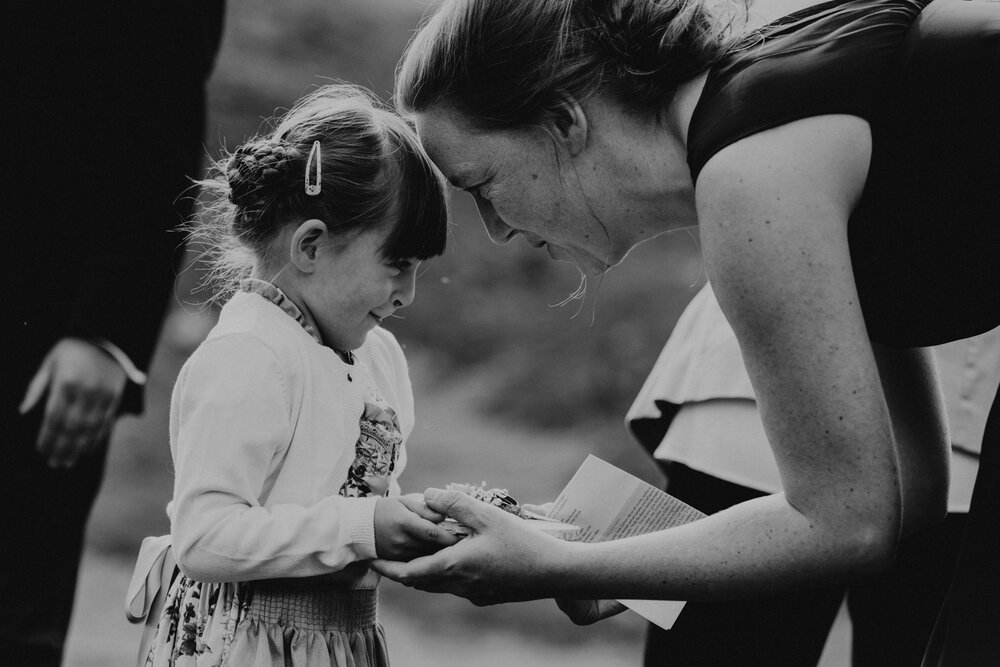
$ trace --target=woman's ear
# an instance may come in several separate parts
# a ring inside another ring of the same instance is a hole
[[[290,255],[290,262],[300,271],[304,273],[312,273],[315,269],[317,254],[322,243],[326,242],[328,233],[327,225],[319,219],[308,219],[300,224],[292,233],[289,249]]]
[[[586,147],[588,135],[588,126],[586,114],[578,101],[572,95],[564,94],[554,109],[547,129],[557,142],[563,145],[572,157],[578,154]]]

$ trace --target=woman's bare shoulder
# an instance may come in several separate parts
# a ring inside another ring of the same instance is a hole
[[[804,306],[802,299],[787,299],[807,292],[813,280],[831,270],[851,272],[846,233],[849,217],[863,190],[871,151],[870,135],[866,121],[846,114],[805,118],[748,137],[721,150],[704,166],[696,190],[699,225],[707,264],[717,290],[725,292],[736,283],[746,296],[760,302],[776,300],[784,307]],[[821,293],[830,285],[816,285]],[[845,284],[854,285],[847,274]]]

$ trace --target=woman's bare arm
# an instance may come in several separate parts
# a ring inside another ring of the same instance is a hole
[[[437,510],[460,514],[477,532],[457,546],[408,565],[379,564],[387,575],[423,589],[448,591],[486,602],[543,597],[713,599],[760,595],[859,576],[890,563],[903,524],[914,527],[943,516],[947,469],[938,465],[946,449],[931,378],[916,352],[876,353],[868,339],[851,270],[847,239],[847,219],[864,183],[870,147],[866,124],[855,117],[829,116],[796,122],[743,140],[716,155],[702,171],[698,194],[704,255],[719,300],[738,336],[787,492],[746,502],[691,524],[645,536],[599,544],[565,544],[528,535],[513,523],[446,493],[429,503]],[[932,476],[925,484],[913,484],[916,475]]]

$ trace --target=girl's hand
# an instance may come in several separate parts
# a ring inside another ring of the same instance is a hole
[[[423,494],[415,493],[398,496],[396,499],[412,512],[429,521],[435,523],[439,523],[445,519],[444,515],[429,508],[425,502]]]
[[[376,551],[379,557],[398,561],[408,561],[417,557],[433,553],[444,547],[455,543],[458,539],[436,524],[444,517],[425,507],[422,512],[410,508],[419,506],[412,498],[405,501],[395,498],[379,498],[376,503],[374,519]],[[433,517],[439,517],[435,523]]]
[[[564,612],[576,625],[589,625],[622,612],[628,608],[616,600],[587,600],[561,599],[557,598],[556,603],[559,609]]]
[[[563,555],[569,544],[528,528],[523,520],[461,492],[429,489],[424,494],[429,508],[456,520],[471,530],[471,534],[456,545],[428,556],[404,563],[381,559],[372,562],[372,568],[389,578],[420,590],[451,593],[468,599],[478,606],[553,596],[546,588],[551,585],[551,574],[558,563],[565,562]]]
[[[107,440],[114,422],[126,381],[126,374],[120,364],[98,347],[84,340],[65,338],[58,342],[45,358],[29,385],[19,410],[23,414],[31,410],[47,392],[47,400],[36,444],[37,450],[48,462],[51,467],[73,467],[80,457],[86,455]]]

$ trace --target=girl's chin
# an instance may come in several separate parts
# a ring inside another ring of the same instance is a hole
[[[337,351],[348,352],[355,351],[363,345],[368,333],[375,326],[370,326],[361,335],[347,336],[340,336],[335,339],[331,340],[326,344]]]

